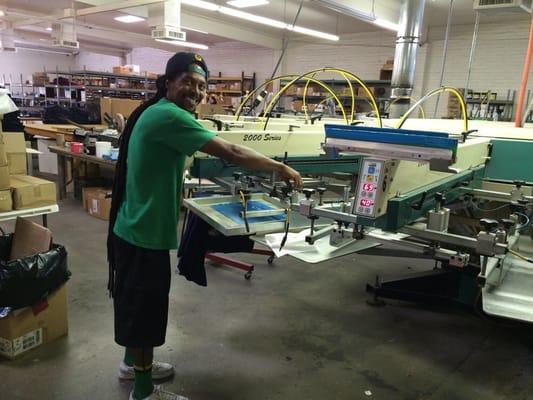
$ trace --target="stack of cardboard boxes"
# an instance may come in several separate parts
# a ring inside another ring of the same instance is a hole
[[[452,119],[457,119],[461,118],[462,114],[462,112],[459,101],[456,96],[452,93],[448,93],[447,114],[447,118]],[[464,95],[464,88],[458,88],[459,92]]]
[[[0,212],[39,207],[56,204],[56,190],[55,183],[42,179],[27,175],[27,160],[24,134],[17,132],[5,132],[0,135]]]
[[[55,288],[49,295],[30,307],[21,308],[14,310],[7,310],[0,307],[3,311],[0,315],[0,355],[12,359],[19,357],[34,348],[66,335],[68,331],[67,293],[66,284],[62,284],[59,288]],[[25,260],[33,255],[48,251],[52,242],[52,233],[46,228],[22,218],[18,218],[16,224],[8,260]]]

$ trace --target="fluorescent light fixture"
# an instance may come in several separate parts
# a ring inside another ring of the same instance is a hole
[[[287,24],[281,21],[238,10],[236,9],[222,6],[201,0],[181,0],[182,4],[213,11],[217,11],[223,14],[239,18],[253,22],[276,28],[289,30],[303,34],[334,41],[338,41],[339,37],[337,36],[307,28]]]
[[[5,16],[5,12],[2,10],[0,10],[0,17]]]
[[[342,14],[364,20],[369,22],[373,22],[375,20],[375,16],[373,14],[369,13],[347,6],[340,4],[334,0],[316,0],[320,5],[327,8]]]
[[[208,50],[209,47],[203,44],[194,43],[190,42],[175,40],[174,40],[155,39],[155,41],[167,44],[184,47],[199,49],[204,50]]]
[[[339,37],[338,36],[310,29],[298,26],[288,25],[287,28],[289,30],[303,34],[333,41],[338,41]]]
[[[220,6],[219,11],[223,14],[236,17],[253,22],[265,25],[282,29],[286,29],[288,25],[284,22],[260,16],[242,11],[226,7]]]
[[[184,4],[207,10],[214,11],[218,11],[219,7],[217,4],[212,3],[200,0],[182,0],[181,4]]]
[[[133,23],[143,21],[146,19],[132,15],[125,15],[123,16],[115,17],[114,19],[120,22],[127,23]]]
[[[232,6],[239,8],[243,8],[257,6],[269,4],[269,1],[265,0],[233,0],[229,1],[226,1],[226,3]]]
[[[207,35],[209,34],[208,32],[192,28],[183,26],[180,28],[190,31],[192,31]]]
[[[336,12],[362,20],[366,21],[383,28],[397,32],[399,28],[399,25],[384,19],[376,17],[374,14],[359,10],[352,7],[343,5],[339,3],[335,0],[316,0],[320,5]]]
[[[372,23],[383,28],[397,32],[399,29],[399,25],[395,23],[380,18],[376,18]]]
[[[52,31],[52,28],[50,27],[45,28],[46,31]]]

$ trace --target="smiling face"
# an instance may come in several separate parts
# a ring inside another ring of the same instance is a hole
[[[207,84],[204,76],[195,72],[187,72],[183,73],[173,80],[167,80],[167,99],[178,105],[178,106],[191,112],[195,111],[197,106],[204,98],[206,94]]]

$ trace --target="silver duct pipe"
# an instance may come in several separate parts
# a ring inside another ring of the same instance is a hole
[[[417,51],[420,41],[424,11],[425,0],[402,0],[400,9],[399,28],[397,36],[391,87],[391,99],[396,101],[390,107],[390,118],[399,118],[409,109],[411,96],[414,83]]]

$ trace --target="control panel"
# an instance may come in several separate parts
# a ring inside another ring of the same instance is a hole
[[[365,159],[360,171],[359,180],[357,191],[353,204],[352,213],[368,217],[374,217],[376,213],[377,198],[378,192],[378,188],[382,180],[382,176],[384,171],[384,161]]]
[[[364,159],[362,165],[358,178],[357,191],[352,204],[352,213],[360,216],[371,218],[376,218],[386,213],[387,205],[392,182],[398,166],[398,160]]]

